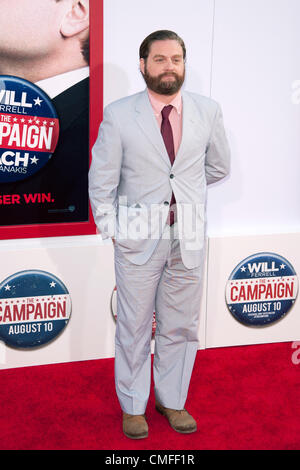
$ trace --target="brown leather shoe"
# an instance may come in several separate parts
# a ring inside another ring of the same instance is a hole
[[[132,415],[125,413],[123,413],[123,431],[125,435],[129,438],[134,439],[140,439],[148,437],[148,426],[144,415]]]
[[[176,410],[163,407],[160,403],[156,401],[155,406],[157,411],[163,415],[168,419],[169,423],[174,430],[180,433],[191,433],[197,431],[197,424],[193,417],[184,409],[182,410]]]

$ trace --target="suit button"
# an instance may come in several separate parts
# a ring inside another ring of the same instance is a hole
[[[169,205],[169,202],[168,201],[164,201],[164,205],[167,206]]]
[[[174,174],[170,174],[170,179],[173,179],[174,178]]]

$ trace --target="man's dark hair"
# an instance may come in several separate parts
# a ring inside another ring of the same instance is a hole
[[[81,51],[86,63],[89,64],[90,58],[90,40],[89,36],[84,40],[82,41],[81,46]]]
[[[183,52],[183,58],[185,61],[186,55],[186,50],[184,42],[181,37],[178,36],[175,32],[167,30],[159,30],[152,33],[145,38],[142,43],[140,47],[139,52],[140,60],[142,57],[145,61],[147,59],[149,54],[150,48],[153,42],[160,40],[176,40],[181,45]]]

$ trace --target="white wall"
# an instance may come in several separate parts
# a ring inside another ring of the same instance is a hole
[[[300,171],[300,106],[293,103],[293,83],[300,78],[300,30],[299,26],[300,10],[300,0],[216,0],[212,78],[212,96],[222,104],[232,151],[232,170],[227,182],[209,190],[209,235],[266,233],[300,231],[300,187],[298,182]]]
[[[169,29],[174,30],[183,37],[187,48],[187,77],[185,87],[192,91],[197,91],[209,96],[210,90],[211,54],[212,46],[213,10],[213,0],[188,0],[183,3],[178,0],[153,0],[149,3],[138,0],[104,0],[104,105],[123,96],[131,94],[146,88],[139,71],[139,47],[144,38],[153,31],[160,29]]]
[[[300,104],[293,103],[293,84],[300,79],[300,30],[299,26],[300,0],[188,0],[184,2],[177,0],[155,0],[147,4],[138,0],[104,0],[104,100],[105,104],[128,94],[135,93],[145,87],[138,69],[138,48],[145,36],[157,29],[173,29],[185,39],[187,50],[187,70],[186,89],[210,96],[220,102],[223,109],[226,128],[232,152],[232,173],[226,180],[210,188],[208,194],[208,232],[210,236],[299,231],[300,227],[300,187],[297,180],[300,170]]]

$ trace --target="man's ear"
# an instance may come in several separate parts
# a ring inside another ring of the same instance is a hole
[[[60,31],[63,37],[71,37],[81,33],[89,28],[89,0],[73,0],[71,9],[67,11],[62,21]]]
[[[140,70],[143,75],[145,71],[145,61],[142,57],[140,60]]]

